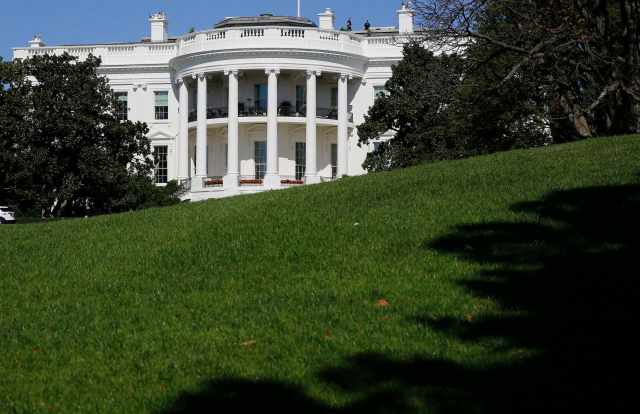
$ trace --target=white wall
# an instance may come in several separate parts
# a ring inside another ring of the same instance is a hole
[[[107,75],[111,89],[117,92],[128,92],[128,119],[133,122],[146,122],[149,128],[148,136],[152,146],[166,145],[168,149],[168,180],[177,178],[177,164],[176,141],[178,130],[179,114],[178,110],[177,91],[172,84],[168,70],[148,73],[115,73]],[[155,120],[155,91],[168,91],[169,101],[169,120]]]

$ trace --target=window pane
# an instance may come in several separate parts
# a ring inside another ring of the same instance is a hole
[[[155,92],[155,101],[157,106],[168,106],[168,92],[166,91],[158,91],[160,92]]]
[[[156,184],[166,184],[168,180],[168,162],[167,158],[168,152],[168,146],[155,146],[154,149],[154,176]]]
[[[128,120],[128,92],[115,92],[114,95],[116,100],[115,107],[115,112],[114,114],[118,120]]]
[[[300,85],[296,86],[296,112],[301,113],[303,108],[306,104],[306,87],[304,86]]]
[[[265,112],[267,109],[267,102],[268,92],[267,85],[263,84],[256,84],[254,88],[254,97],[255,109],[256,111]]]
[[[332,88],[331,91],[331,106],[333,107],[337,107],[338,105],[338,88]]]
[[[225,172],[226,175],[228,172],[228,144],[225,144],[224,148],[225,168],[224,166]]]
[[[387,92],[385,86],[374,86],[374,98],[376,99],[379,97],[383,97],[387,95]]]
[[[266,141],[259,141],[255,143],[254,153],[255,165],[255,179],[263,179],[266,173]]]
[[[155,120],[168,120],[168,91],[156,91],[155,94]]]
[[[332,174],[332,178],[338,177],[337,176],[337,144],[331,144],[331,160]]]
[[[304,178],[306,170],[306,143],[296,143],[295,150],[295,170],[296,180],[300,180]]]

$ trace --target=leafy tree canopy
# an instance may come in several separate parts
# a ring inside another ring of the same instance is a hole
[[[388,129],[396,133],[396,138],[381,146],[365,161],[365,166],[373,170],[406,166],[425,160],[442,159],[574,140],[584,137],[633,133],[640,130],[640,0],[417,0],[412,2],[422,28],[417,34],[415,43],[405,49],[404,57],[387,85],[390,95],[377,101],[371,109],[364,125],[358,129],[362,143],[371,142]],[[434,56],[417,51],[426,45],[440,56]],[[457,62],[450,74],[451,58]]]
[[[66,54],[61,56],[44,55],[8,63],[0,63],[0,199],[17,205],[24,209],[38,208],[44,216],[64,216],[98,214],[137,208],[140,203],[137,194],[143,193],[139,183],[152,187],[151,174],[153,166],[150,156],[150,143],[146,136],[148,129],[145,123],[118,120],[114,114],[115,101],[106,79],[96,73],[101,60],[91,56],[83,62]]]
[[[450,129],[449,114],[457,88],[461,82],[462,70],[462,60],[455,55],[437,57],[419,44],[413,43],[404,47],[404,59],[394,68],[392,77],[386,84],[384,93],[377,96],[374,104],[365,118],[365,122],[357,128],[361,144],[367,144],[389,131],[396,133],[392,142],[384,143],[368,158],[365,164],[366,168],[373,171],[403,167],[415,164],[424,159],[435,159],[459,156],[461,149],[459,143],[451,138],[455,136]]]

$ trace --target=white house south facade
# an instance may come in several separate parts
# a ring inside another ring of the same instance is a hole
[[[102,58],[100,74],[106,76],[119,102],[117,109],[119,118],[147,122],[154,155],[156,184],[161,185],[173,179],[185,182],[191,190],[185,197],[194,200],[223,197],[330,181],[348,175],[364,175],[362,163],[373,146],[358,146],[357,127],[391,75],[391,67],[402,58],[401,42],[413,33],[413,13],[403,6],[397,11],[399,27],[370,28],[366,31],[336,31],[334,13],[329,9],[319,14],[317,24],[307,18],[271,16],[225,18],[212,29],[172,38],[168,35],[168,18],[163,12],[150,16],[150,38],[134,43],[61,46],[46,46],[38,36],[27,47],[14,49],[14,59],[27,58],[35,55],[68,53],[82,59],[91,54]]]

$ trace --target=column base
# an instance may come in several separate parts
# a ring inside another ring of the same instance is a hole
[[[192,176],[191,187],[191,191],[193,192],[197,191],[201,191],[205,188],[204,187],[203,183],[205,176],[194,176],[193,178]]]
[[[316,175],[309,175],[305,176],[305,184],[317,184],[321,183],[321,179],[320,176]]]
[[[239,187],[239,174],[235,173],[231,173],[224,176],[223,181],[223,185],[224,189],[234,189]]]
[[[265,187],[270,188],[280,188],[281,186],[281,179],[280,175],[274,174],[266,174],[264,178],[264,183]]]

